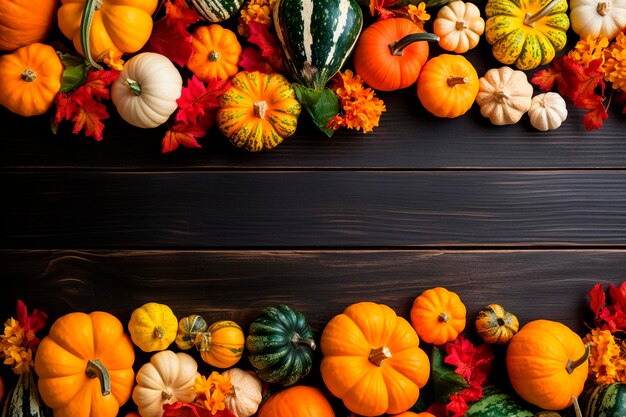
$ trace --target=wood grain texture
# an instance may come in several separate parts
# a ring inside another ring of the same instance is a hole
[[[560,245],[610,246],[623,247],[626,243],[626,171],[542,171],[442,172],[333,171],[120,172],[33,171],[5,173],[4,203],[0,207],[3,231],[0,247],[7,248],[283,248],[421,246],[435,247],[482,246],[505,247],[552,247]]]

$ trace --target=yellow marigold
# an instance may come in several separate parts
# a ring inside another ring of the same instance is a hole
[[[423,27],[423,22],[428,21],[431,16],[427,13],[426,9],[426,5],[424,2],[420,2],[418,6],[411,4],[407,6],[406,10],[409,17],[413,22]]]
[[[5,358],[3,363],[12,367],[13,372],[16,374],[22,374],[28,372],[34,365],[34,363],[31,350],[21,346],[9,345],[11,346],[6,346],[3,350],[3,354]]]
[[[240,10],[239,23],[237,30],[240,36],[249,37],[248,23],[252,21],[260,23],[266,26],[272,26],[272,12],[277,0],[251,0]]]
[[[329,123],[329,127],[334,130],[344,127],[357,130],[362,130],[364,134],[370,131],[379,124],[380,116],[386,109],[383,101],[375,97],[374,91],[370,88],[365,88],[361,78],[350,70],[347,70],[334,79],[333,89],[339,99],[341,108],[340,114],[334,117]]]
[[[625,382],[624,376],[626,375],[626,355],[623,348],[623,343],[618,344],[613,335],[609,330],[592,329],[591,333],[586,335],[585,341],[590,343],[591,350],[589,360],[589,374],[594,381],[599,384],[606,384],[616,382]]]
[[[624,32],[620,32],[610,46],[605,49],[605,79],[613,84],[613,88],[626,91],[626,35]]]
[[[4,332],[2,336],[0,336],[0,342],[2,346],[7,345],[22,346],[25,336],[24,330],[16,319],[12,318],[8,318],[4,325]]]
[[[109,49],[104,59],[104,63],[110,68],[114,70],[121,71],[123,67],[124,63],[122,57],[124,52],[118,51],[114,51]]]
[[[224,399],[232,390],[232,384],[227,376],[222,375],[215,371],[213,371],[208,378],[202,375],[197,376],[193,388],[195,393],[199,396],[198,401],[208,410],[210,410],[213,415],[219,411],[224,410],[225,406]]]
[[[573,49],[568,54],[569,57],[575,60],[580,64],[584,66],[588,66],[590,62],[601,57],[604,62],[604,50],[609,44],[608,38],[604,37],[599,37],[592,35],[588,35],[587,37],[578,41]]]

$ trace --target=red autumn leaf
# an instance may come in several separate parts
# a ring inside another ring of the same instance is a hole
[[[206,134],[207,126],[199,123],[188,124],[177,122],[174,126],[167,131],[162,142],[162,153],[167,153],[176,150],[180,146],[188,148],[201,148],[201,145],[198,143],[197,138],[202,137]]]
[[[464,417],[469,407],[465,399],[458,394],[450,394],[450,401],[445,405],[446,412],[446,416],[451,417]]]
[[[483,344],[477,347],[472,344],[470,340],[462,336],[458,336],[453,342],[446,344],[446,349],[447,355],[444,360],[445,363],[452,365],[456,367],[455,372],[465,378],[468,383],[476,382],[480,385],[486,382],[491,368],[491,364],[494,358],[493,350],[490,346]]]
[[[606,296],[602,284],[596,283],[588,293],[590,300],[589,304],[592,311],[596,317],[600,312],[600,310],[604,307],[606,300]]]
[[[550,91],[554,88],[555,84],[558,85],[559,81],[562,80],[562,57],[553,60],[552,65],[545,69],[536,72],[533,76],[530,81],[534,84],[538,86],[542,91]]]
[[[97,141],[104,139],[102,134],[104,127],[102,120],[109,118],[109,115],[104,104],[94,100],[90,100],[82,104],[78,109],[72,120],[74,123],[73,133],[77,134],[84,129],[85,135],[93,138]]]
[[[245,70],[250,72],[257,71],[267,74],[273,73],[275,71],[271,65],[266,59],[262,57],[261,52],[258,48],[249,46],[243,49],[240,59],[239,66]]]
[[[210,411],[206,409],[195,404],[185,403],[178,401],[171,404],[163,404],[163,409],[164,411],[162,415],[164,417],[210,417],[211,415]]]
[[[191,40],[191,35],[185,28],[178,25],[170,25],[167,20],[163,20],[155,24],[146,49],[149,51],[158,53],[165,56],[175,63],[182,67],[187,63],[192,53]]]
[[[78,110],[79,105],[77,104],[75,100],[72,100],[71,95],[64,93],[59,93],[55,98],[56,110],[54,117],[54,123],[59,124],[63,120],[70,120]]]
[[[166,19],[170,25],[179,25],[186,28],[190,25],[195,23],[199,20],[199,16],[195,9],[189,7],[185,0],[165,1],[166,11]]]
[[[109,85],[119,77],[119,71],[113,70],[97,70],[91,69],[88,73],[84,84],[77,89],[73,94],[77,97],[87,97],[90,99],[84,101],[91,101],[95,99],[110,99],[110,92]]]
[[[604,98],[600,96],[595,95],[579,99],[577,106],[589,110],[583,117],[583,123],[587,131],[600,129],[602,127],[604,120],[608,119],[608,114],[603,104]]]
[[[596,95],[596,87],[601,86],[601,94],[604,94],[604,72],[600,66],[602,62],[601,58],[591,61],[587,67],[580,64],[575,60],[567,56],[563,56],[563,93],[572,100],[577,107],[588,108],[583,106],[587,99]]]
[[[182,89],[181,96],[177,101],[178,108],[175,120],[188,124],[197,123],[208,111],[219,107],[218,98],[230,88],[231,82],[216,79],[209,81],[206,85],[194,75],[187,83],[187,86]]]
[[[17,319],[20,325],[24,330],[26,340],[24,346],[29,349],[34,353],[40,341],[35,335],[39,330],[45,327],[45,323],[48,317],[45,313],[37,309],[33,310],[29,316],[26,305],[21,300],[17,300],[17,306],[16,311],[17,315]]]
[[[609,285],[609,292],[613,305],[617,310],[618,308],[622,311],[626,311],[626,282],[623,282],[618,288],[612,284]]]
[[[260,49],[262,57],[266,59],[269,64],[273,67],[276,72],[283,72],[285,69],[283,58],[284,52],[276,36],[270,31],[269,27],[254,21],[248,22],[248,25],[250,34],[247,41],[255,45]]]

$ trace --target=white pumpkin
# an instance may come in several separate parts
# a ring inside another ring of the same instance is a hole
[[[459,53],[463,53],[477,46],[485,28],[485,21],[480,15],[480,10],[474,3],[466,3],[460,0],[456,0],[446,5],[439,10],[437,17],[433,24],[433,32],[440,37],[439,44],[445,50]]]
[[[153,128],[165,123],[178,106],[176,100],[181,97],[182,85],[182,78],[179,72],[170,60],[166,57],[157,53],[145,52],[135,56],[126,62],[118,78],[113,84],[111,90],[111,98],[117,110],[123,119],[132,125],[143,128]]]
[[[570,5],[571,9],[570,18],[572,25],[572,30],[582,38],[586,38],[588,35],[597,36],[602,36],[611,39],[626,27],[626,0],[571,0]]]
[[[557,93],[553,92],[546,92],[538,95],[532,98],[531,105],[528,114],[530,118],[531,125],[538,130],[545,131],[557,129],[566,120],[568,113],[565,100]]]
[[[194,401],[196,395],[193,388],[197,374],[197,362],[191,355],[182,352],[176,353],[170,350],[164,350],[153,355],[148,363],[144,364],[136,374],[136,385],[133,390],[132,397],[134,402],[137,406],[139,414],[143,417],[161,417],[163,413],[163,404],[170,404],[178,401],[189,403]]]
[[[485,117],[489,118],[494,125],[505,125],[517,123],[530,107],[533,93],[533,88],[524,72],[505,66],[500,68],[494,68],[487,71],[484,76],[479,79],[479,91],[476,98],[476,102],[480,107],[481,114]]]
[[[230,394],[225,397],[225,405],[227,409],[234,413],[236,417],[250,417],[256,413],[262,400],[262,383],[259,377],[253,371],[245,371],[238,368],[231,368],[221,374],[228,377],[232,385],[232,390]]]

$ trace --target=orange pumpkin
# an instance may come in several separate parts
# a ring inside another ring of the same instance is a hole
[[[417,82],[417,95],[424,108],[437,117],[454,118],[462,115],[470,109],[479,91],[479,80],[476,70],[468,60],[461,55],[443,54],[429,60],[423,67]]]
[[[430,370],[430,363],[426,354],[419,346],[419,338],[407,320],[399,316],[388,306],[371,302],[360,302],[350,306],[342,313],[331,319],[324,329],[321,339],[321,349],[324,356],[321,362],[321,374],[324,382],[333,395],[343,400],[345,406],[354,413],[366,416],[376,416],[384,413],[395,414],[408,410],[417,400],[421,389],[427,382]]]
[[[134,383],[134,372],[132,368],[135,356],[131,339],[124,331],[123,325],[117,318],[106,312],[93,312],[89,314],[74,312],[65,315],[56,320],[46,337],[40,342],[35,359],[35,370],[39,377],[38,386],[42,399],[54,412],[54,417],[116,417],[120,407],[130,398]]]
[[[582,391],[588,374],[588,367],[589,345],[585,345],[578,335],[562,323],[548,320],[535,320],[525,325],[512,339],[508,347],[506,357],[507,369],[512,386],[519,396],[528,402],[546,410],[562,410],[573,404],[573,397],[578,397]]]
[[[187,63],[187,67],[201,80],[207,82],[213,79],[226,80],[238,73],[238,63],[242,52],[242,48],[234,32],[224,28],[218,24],[213,24],[208,26],[199,26],[194,30],[192,38],[192,54]]]
[[[426,33],[409,19],[401,18],[381,19],[368,26],[360,35],[354,51],[354,64],[356,73],[361,76],[365,83],[377,90],[390,91],[405,88],[416,82],[422,67],[428,58],[429,50],[428,44],[422,41],[436,41],[440,39],[435,35]]]
[[[35,43],[20,48],[12,53],[0,57],[0,99],[0,103],[11,111],[24,116],[31,116],[45,113],[51,106],[61,87],[61,79],[64,69],[63,65],[53,47],[39,43]]]
[[[44,41],[56,21],[57,1],[45,0],[11,0],[0,2],[0,50],[7,51],[11,51],[23,46]]]
[[[414,301],[410,314],[412,325],[421,339],[429,343],[440,345],[453,341],[464,330],[466,323],[466,307],[457,294],[442,287],[436,287],[425,291],[417,297]]]
[[[272,395],[268,399],[259,410],[258,417],[336,417],[330,404],[322,392],[318,389],[310,386],[299,385],[291,387]]]

